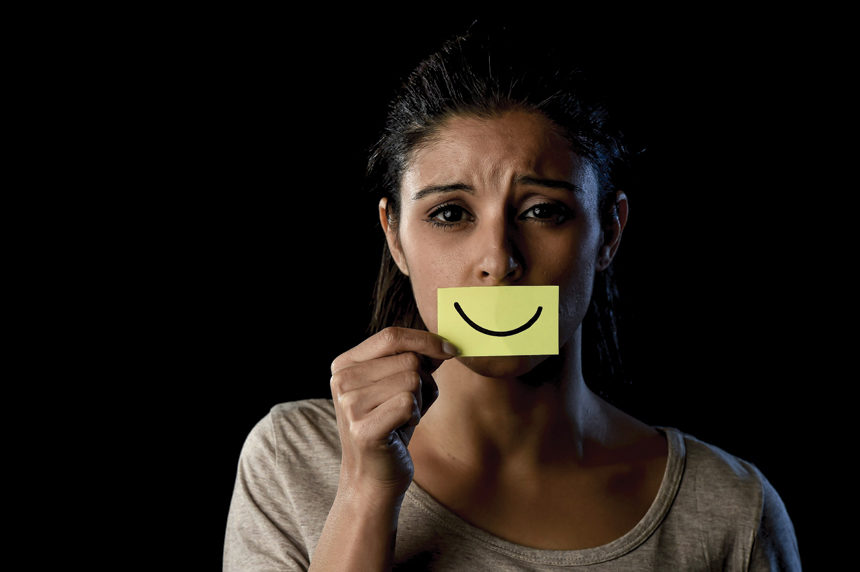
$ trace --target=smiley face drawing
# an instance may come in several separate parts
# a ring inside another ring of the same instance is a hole
[[[558,286],[496,286],[487,287],[438,288],[437,292],[438,334],[454,343],[465,356],[558,355]]]
[[[495,331],[484,328],[478,325],[470,319],[468,317],[462,309],[458,302],[454,302],[454,307],[466,323],[479,332],[487,335],[503,337],[517,334],[529,328],[536,322],[540,315],[542,310],[542,306],[538,306],[537,310],[532,318],[531,318],[524,324],[511,330],[505,331]]]

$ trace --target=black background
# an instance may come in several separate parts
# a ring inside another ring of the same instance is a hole
[[[255,14],[248,11],[189,14],[159,22],[132,57],[141,77],[129,86],[140,105],[133,110],[142,136],[142,168],[133,200],[150,219],[134,253],[141,265],[133,275],[140,335],[134,352],[140,394],[149,406],[141,423],[153,428],[140,470],[178,499],[163,520],[179,530],[175,547],[194,562],[219,567],[225,522],[239,453],[247,432],[277,402],[328,395],[329,362],[364,338],[381,245],[375,200],[361,191],[367,149],[380,131],[389,97],[410,68],[451,32],[462,31],[480,12],[449,14]],[[630,217],[617,260],[622,303],[622,350],[632,385],[616,399],[623,408],[649,423],[677,427],[756,464],[776,487],[794,521],[805,565],[815,562],[818,543],[811,485],[815,389],[831,383],[820,305],[818,253],[827,230],[809,156],[815,146],[813,96],[823,70],[802,16],[703,11],[699,13],[585,14],[524,19],[552,34],[564,34],[613,95],[610,104],[632,142],[644,147],[629,187]]]

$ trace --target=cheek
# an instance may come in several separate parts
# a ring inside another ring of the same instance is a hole
[[[464,266],[462,254],[450,241],[441,240],[429,233],[413,233],[402,244],[409,271],[409,279],[418,309],[424,323],[430,332],[437,333],[437,288],[462,286],[464,282],[461,275]]]
[[[578,279],[569,282],[560,288],[559,313],[560,345],[566,343],[581,324],[588,310],[592,293],[594,274],[586,270],[576,275]]]
[[[570,246],[564,251],[572,254],[558,259],[557,273],[555,283],[559,284],[559,311],[560,343],[564,344],[580,325],[587,312],[592,294],[599,240],[599,233],[593,232],[585,232],[575,238],[576,246]]]
[[[413,293],[419,312],[424,323],[429,331],[434,333],[438,333],[437,316],[437,302],[436,287],[424,281],[419,276],[411,275],[410,280],[412,285]]]

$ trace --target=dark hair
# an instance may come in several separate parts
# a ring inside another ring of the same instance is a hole
[[[422,61],[410,74],[391,103],[383,133],[371,150],[367,170],[367,180],[373,192],[388,199],[388,217],[396,226],[400,207],[400,181],[413,152],[429,140],[443,121],[454,115],[469,115],[488,118],[513,108],[539,112],[550,119],[571,144],[572,150],[592,165],[598,178],[600,215],[604,225],[613,214],[615,188],[613,174],[626,155],[619,132],[610,125],[605,109],[587,81],[582,69],[569,63],[567,54],[531,35],[505,27],[487,29],[476,21],[466,33],[449,39],[440,49]],[[584,363],[590,350],[601,367],[594,373],[602,379],[621,376],[616,319],[613,304],[617,294],[610,268],[596,274],[592,299],[583,326]],[[409,279],[399,271],[385,242],[374,297],[374,305],[370,328],[371,334],[391,325],[426,329],[416,307]]]

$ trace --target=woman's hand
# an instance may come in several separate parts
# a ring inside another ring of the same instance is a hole
[[[431,374],[443,361],[456,355],[456,349],[441,337],[426,331],[405,328],[389,327],[336,358],[332,364],[331,389],[342,447],[342,460],[339,493],[357,494],[367,500],[371,497],[383,502],[401,497],[411,482],[414,472],[411,458],[407,449],[414,427],[435,399],[437,388]]]
[[[444,361],[456,355],[456,349],[440,337],[427,331],[391,327],[378,333],[336,358],[332,364],[331,388],[342,449],[340,480],[338,490],[312,558],[310,571],[388,570],[391,566],[401,502],[414,474],[412,461],[407,448],[414,427],[435,398],[438,389],[430,374]]]

